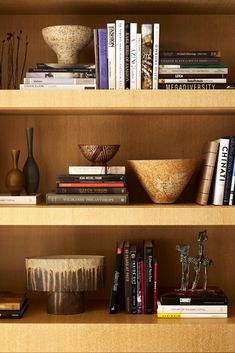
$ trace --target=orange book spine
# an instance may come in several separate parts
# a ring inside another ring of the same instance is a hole
[[[94,188],[96,187],[100,188],[113,187],[124,187],[124,182],[114,182],[112,183],[59,183],[58,186],[61,187],[70,187],[85,188],[90,187]]]

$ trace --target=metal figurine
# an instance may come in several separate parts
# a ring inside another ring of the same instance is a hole
[[[212,260],[204,256],[204,241],[208,240],[207,231],[199,232],[198,239],[198,257],[189,257],[189,245],[177,245],[176,248],[181,254],[180,257],[180,261],[182,264],[182,271],[181,286],[180,291],[188,291],[189,279],[190,264],[192,264],[194,268],[195,273],[195,277],[192,286],[191,291],[200,290],[206,290],[208,281],[208,270],[209,266],[213,264]],[[197,289],[198,284],[200,279],[201,270],[204,266],[204,283],[202,289]]]

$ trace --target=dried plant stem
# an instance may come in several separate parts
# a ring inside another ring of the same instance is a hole
[[[23,63],[22,68],[20,80],[21,83],[23,81],[23,77],[25,69],[26,61],[27,60],[28,46],[29,44],[27,36],[26,37],[25,50]]]
[[[19,83],[18,79],[19,63],[19,57],[20,47],[20,43],[22,31],[21,29],[20,32],[18,36],[17,37],[17,46],[16,53],[15,70],[15,81],[14,86],[15,90],[17,88]]]
[[[4,50],[5,40],[3,40],[2,43],[1,48],[0,67],[0,89],[4,88],[3,87],[2,76],[3,70],[3,66],[4,60],[3,62],[4,54]]]

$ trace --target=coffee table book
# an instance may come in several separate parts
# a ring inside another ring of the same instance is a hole
[[[41,203],[43,199],[42,194],[39,193],[35,195],[23,195],[15,196],[5,193],[1,194],[0,195],[0,205],[4,205],[2,204],[9,205],[35,205]]]
[[[20,310],[21,308],[21,307],[25,301],[26,297],[26,294],[27,293],[2,291],[1,293],[0,291],[0,311],[3,310]]]

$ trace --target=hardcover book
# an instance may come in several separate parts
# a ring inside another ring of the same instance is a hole
[[[130,89],[130,25],[129,23],[125,23],[125,89]]]
[[[137,89],[137,23],[131,23],[130,26],[130,89]]]
[[[116,89],[125,89],[125,21],[123,20],[116,20]]]
[[[233,205],[234,198],[235,182],[235,156],[234,158],[233,171],[232,175],[232,179],[230,192],[229,205]]]
[[[120,296],[121,286],[122,276],[123,260],[124,246],[124,242],[122,241],[118,241],[116,247],[116,255],[113,274],[112,285],[110,299],[109,310],[111,314],[113,314],[120,310]]]
[[[125,241],[124,246],[124,277],[125,289],[124,287],[125,293],[125,309],[126,313],[131,313],[131,300],[130,281],[130,263],[129,259],[130,247],[130,241]]]
[[[152,314],[154,311],[154,266],[153,262],[154,252],[154,245],[152,240],[145,240],[144,243],[143,253],[144,267],[144,313],[147,314]]]
[[[98,45],[99,65],[99,88],[102,89],[108,89],[108,71],[107,52],[107,29],[105,28],[99,28],[98,31]]]
[[[233,170],[235,153],[235,136],[231,136],[229,139],[229,146],[228,157],[226,173],[225,184],[224,191],[223,204],[225,205],[229,205],[230,194],[232,181],[233,174]]]
[[[135,244],[130,247],[129,257],[130,271],[130,288],[131,308],[131,313],[133,314],[137,314],[137,252]]]
[[[153,87],[151,88],[156,89],[158,89],[158,85],[159,67],[159,43],[160,29],[160,25],[156,23],[154,23],[153,28],[153,84],[152,82]]]
[[[124,194],[63,194],[47,193],[46,196],[46,203],[49,205],[56,205],[54,204],[61,205],[124,205],[128,203],[129,199],[128,193]]]
[[[144,89],[152,89],[153,67],[153,33],[152,24],[142,24],[141,28],[142,42],[142,51],[141,56],[142,60],[141,65],[141,88]]]
[[[123,174],[123,176],[126,172],[126,170],[125,166],[69,166],[69,174],[74,175],[94,175],[101,174],[99,175],[108,174]]]
[[[142,40],[141,33],[137,33],[137,87],[135,88],[140,89],[141,89],[141,54]]]
[[[13,205],[35,205],[41,203],[43,200],[42,194],[38,193],[40,194],[32,195],[25,195],[13,196],[9,194],[0,194],[0,204]]]
[[[115,28],[115,23],[108,23],[107,26],[107,40],[108,60],[108,88],[111,89],[115,89],[116,84],[115,81],[115,68],[116,56],[115,58],[116,52],[115,54],[116,48]]]
[[[26,293],[10,292],[3,291],[1,292],[0,293],[0,310],[20,310],[26,298]]]

